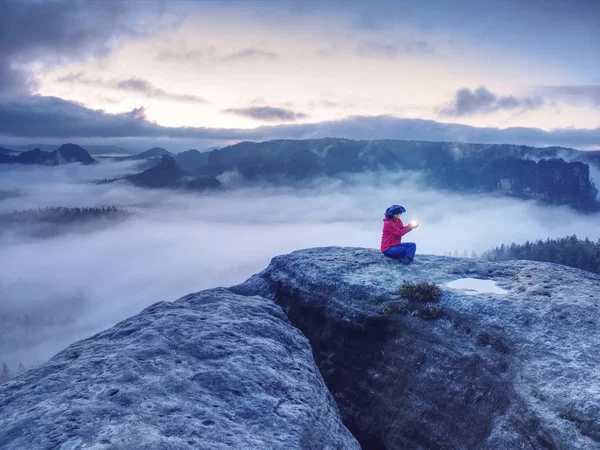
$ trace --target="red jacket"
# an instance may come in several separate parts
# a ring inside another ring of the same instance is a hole
[[[391,247],[399,245],[401,242],[401,238],[410,231],[413,229],[408,225],[404,226],[402,221],[399,219],[390,219],[386,217],[383,220],[384,224],[383,227],[381,245],[381,252],[384,252]]]

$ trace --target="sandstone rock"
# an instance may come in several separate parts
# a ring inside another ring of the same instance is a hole
[[[9,383],[0,385],[0,449],[143,449],[354,449],[361,448],[341,422],[338,409],[315,365],[307,339],[290,324],[279,306],[264,298],[237,296],[224,288],[190,295],[172,303],[159,303],[101,333],[72,345],[41,366],[27,372]]]
[[[0,387],[0,448],[126,449],[151,448],[188,449],[358,449],[357,438],[363,450],[428,449],[600,449],[600,276],[554,264],[521,261],[500,263],[447,257],[420,256],[408,267],[386,258],[374,249],[324,248],[305,250],[274,258],[268,268],[240,285],[192,294],[172,303],[160,303],[102,333],[72,345],[45,364]],[[424,304],[398,297],[403,281],[420,282],[436,282],[444,289],[440,302]],[[445,283],[464,278],[492,279],[503,290],[487,293],[450,289]]]
[[[267,269],[231,290],[240,294],[266,296],[280,304],[293,324],[309,338],[318,365],[328,387],[336,399],[346,425],[365,449],[599,449],[600,445],[600,276],[559,265],[526,261],[495,263],[479,260],[420,255],[411,266],[403,266],[371,249],[323,248],[305,250],[274,258]],[[439,283],[445,291],[440,301],[443,317],[433,320],[422,320],[419,305],[398,298],[397,292],[404,281],[426,281]],[[469,293],[444,287],[445,282],[467,277],[495,280],[500,287],[508,291],[507,295]],[[398,310],[390,315],[382,314],[391,305]]]

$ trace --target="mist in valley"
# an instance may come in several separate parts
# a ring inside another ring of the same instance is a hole
[[[268,186],[242,187],[236,184],[220,192],[205,194],[136,188],[123,182],[97,184],[92,181],[122,176],[136,171],[136,162],[106,162],[90,166],[72,164],[54,167],[31,166],[3,168],[0,174],[0,191],[19,191],[19,196],[8,196],[0,201],[0,215],[19,210],[60,206],[71,207],[115,206],[131,213],[125,220],[113,221],[105,220],[57,230],[42,237],[32,237],[27,224],[4,230],[0,237],[0,359],[14,368],[21,362],[27,366],[41,363],[71,343],[100,331],[158,301],[172,301],[186,294],[208,288],[237,284],[266,267],[273,256],[304,248],[319,246],[353,246],[379,248],[383,213],[389,204],[398,203],[407,207],[407,219],[417,218],[422,225],[403,239],[417,243],[418,253],[441,254],[456,250],[460,254],[484,251],[499,244],[575,234],[597,240],[600,236],[600,215],[584,215],[566,207],[542,206],[533,202],[503,197],[467,195],[430,190],[420,182],[418,174],[364,174],[341,180],[321,179],[295,188]],[[402,266],[398,266],[398,276],[402,277]]]

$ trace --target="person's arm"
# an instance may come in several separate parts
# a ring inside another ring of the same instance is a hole
[[[409,232],[412,231],[413,227],[409,224],[405,226],[403,224],[401,220],[398,225],[399,237],[401,237],[405,235]]]

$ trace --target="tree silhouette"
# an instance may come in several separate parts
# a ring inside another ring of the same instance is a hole
[[[596,273],[600,273],[600,239],[596,242],[592,241],[586,237],[585,239],[580,239],[575,235],[557,239],[539,240],[533,243],[528,241],[521,245],[513,243],[508,246],[502,245],[486,252],[481,256],[486,259],[494,261],[519,260],[528,260],[550,262],[569,266],[585,270]]]
[[[87,221],[102,218],[119,219],[128,215],[127,211],[111,206],[102,206],[100,207],[51,207],[16,211],[4,214],[0,214],[0,224],[5,225],[15,225],[25,223],[37,223],[64,224]]]
[[[0,372],[0,383],[6,382],[12,379],[13,377],[11,372],[6,362],[2,362],[2,368]]]

